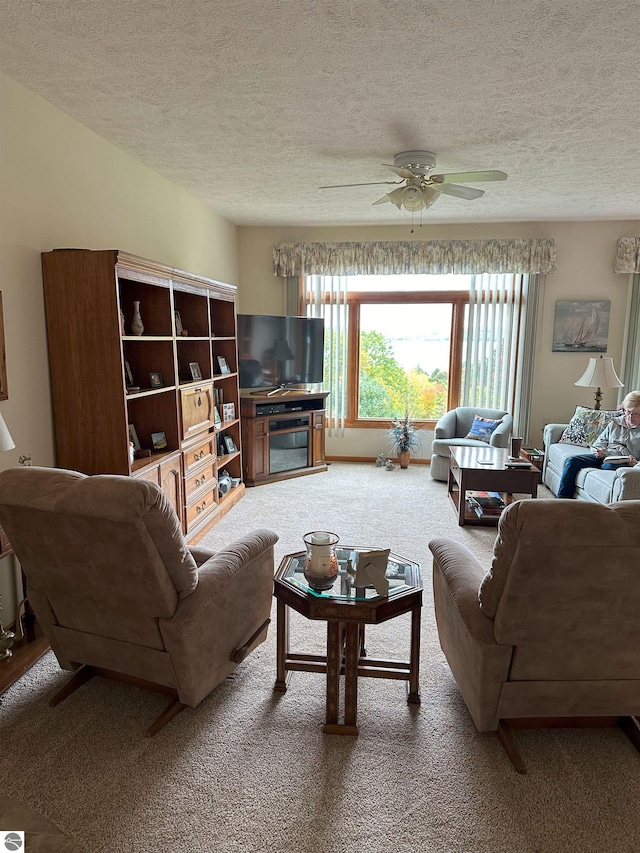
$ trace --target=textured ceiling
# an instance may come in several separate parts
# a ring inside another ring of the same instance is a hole
[[[510,175],[506,183],[478,184],[487,195],[471,202],[443,195],[423,216],[423,222],[444,222],[567,219],[634,219],[640,217],[640,3],[636,0],[371,0],[137,0],[0,0],[0,69],[129,154],[239,224],[399,224],[411,215],[390,205],[371,206],[386,187],[319,190],[320,185],[395,179],[382,165],[403,149],[429,149],[437,154],[436,172],[501,169]]]

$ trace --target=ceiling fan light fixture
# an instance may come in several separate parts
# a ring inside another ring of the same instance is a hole
[[[426,205],[425,199],[423,197],[422,191],[419,187],[409,186],[401,189],[401,200],[402,204],[406,210],[413,212],[423,209]]]

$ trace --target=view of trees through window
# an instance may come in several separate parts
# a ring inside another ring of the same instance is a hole
[[[360,340],[358,418],[386,418],[400,416],[408,411],[412,418],[420,420],[436,419],[447,410],[452,314],[452,304],[429,304],[413,303],[405,305],[381,303],[360,305]]]

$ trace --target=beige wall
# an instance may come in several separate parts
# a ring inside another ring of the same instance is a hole
[[[52,425],[40,259],[40,253],[60,246],[96,249],[117,248],[224,281],[237,283],[237,228],[192,197],[136,161],[8,77],[0,74],[0,288],[3,300],[9,399],[0,403],[0,410],[15,440],[16,450],[1,454],[0,470],[16,465],[20,454],[31,454],[35,465],[54,465],[54,441]],[[0,564],[0,594],[5,592],[3,622],[13,622],[15,583],[9,559]]]
[[[554,238],[557,247],[559,272],[547,276],[540,307],[536,350],[531,429],[527,441],[540,446],[543,426],[549,422],[565,422],[573,412],[576,404],[593,406],[593,391],[573,386],[589,362],[586,354],[560,354],[551,352],[555,302],[560,299],[611,299],[611,311],[608,353],[620,369],[629,277],[612,273],[617,238],[624,236],[636,236],[640,231],[640,221],[600,221],[595,222],[560,222],[492,223],[424,226],[416,236],[420,240],[440,239],[533,238],[542,237]],[[398,212],[399,225],[383,227],[248,227],[240,229],[239,311],[250,313],[283,313],[283,283],[272,274],[272,245],[277,242],[324,241],[410,240],[408,217]],[[384,446],[384,432],[375,430],[348,430],[344,438],[328,438],[327,454],[337,456],[375,456]],[[617,393],[612,390],[605,392],[603,407],[616,407]],[[423,445],[429,456],[432,433],[425,433]]]

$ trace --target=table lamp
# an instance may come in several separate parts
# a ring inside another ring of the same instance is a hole
[[[602,398],[602,387],[624,387],[616,372],[612,357],[599,357],[591,357],[587,368],[582,376],[574,384],[578,386],[596,388],[594,396],[595,403],[594,410],[600,410]]]

